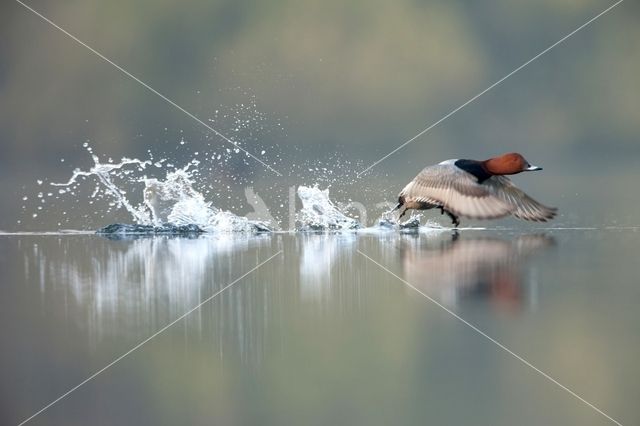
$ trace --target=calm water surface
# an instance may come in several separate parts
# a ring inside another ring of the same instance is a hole
[[[445,311],[449,309],[539,368],[623,424],[640,425],[638,360],[640,353],[640,291],[637,256],[640,240],[638,229],[580,230],[549,230],[526,234],[521,231],[473,231],[409,234],[271,235],[113,240],[91,235],[0,235],[0,265],[3,275],[0,303],[0,423],[9,425],[21,422],[276,253],[282,252],[28,422],[34,425],[179,425],[391,425],[437,424],[460,425],[531,425],[554,424],[604,425],[613,423]],[[385,266],[389,273],[363,255]]]

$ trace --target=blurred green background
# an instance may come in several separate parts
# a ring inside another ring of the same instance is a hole
[[[221,187],[215,204],[242,214],[249,210],[243,202],[242,187],[251,183],[264,198],[293,184],[314,183],[314,172],[295,166],[307,162],[335,164],[338,157],[350,165],[335,173],[346,175],[342,196],[365,202],[393,201],[399,189],[425,165],[449,158],[485,158],[507,151],[519,151],[545,171],[515,181],[546,204],[559,206],[562,214],[557,223],[569,225],[635,225],[640,208],[637,186],[640,162],[640,4],[628,0],[378,166],[363,181],[352,180],[353,175],[608,7],[614,2],[593,0],[385,1],[270,1],[224,0],[154,1],[92,0],[57,2],[32,0],[28,4],[159,91],[258,155],[265,149],[264,159],[286,175],[282,180],[253,161],[231,161],[222,165],[202,157],[213,170],[225,168],[230,188]],[[0,208],[0,230],[53,228],[58,221],[56,210],[30,221],[31,205],[22,210],[22,196],[38,193],[36,179],[66,180],[74,167],[86,167],[91,161],[82,145],[86,140],[103,157],[146,157],[147,150],[180,164],[203,152],[214,151],[225,144],[192,120],[12,0],[0,5],[0,187],[5,201]],[[65,226],[82,228],[88,219],[77,213]],[[236,182],[228,176],[249,177]],[[181,137],[189,143],[181,148]]]

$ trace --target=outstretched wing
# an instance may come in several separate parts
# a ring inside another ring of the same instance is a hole
[[[523,220],[544,222],[556,216],[557,212],[557,208],[548,207],[540,203],[529,196],[523,191],[515,186],[510,179],[504,176],[494,176],[484,182],[484,183],[493,195],[512,207],[512,215]]]
[[[507,201],[500,198],[485,184],[478,184],[475,177],[451,164],[441,164],[424,168],[398,195],[408,201],[422,202],[444,207],[455,215],[475,219],[490,219],[503,217],[511,214],[514,209]]]

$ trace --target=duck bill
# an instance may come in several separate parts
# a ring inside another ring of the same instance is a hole
[[[531,165],[530,165],[524,170],[529,171],[537,171],[542,170],[542,167]]]

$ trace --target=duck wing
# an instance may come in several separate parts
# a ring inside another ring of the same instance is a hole
[[[511,214],[514,208],[508,201],[497,196],[493,187],[478,183],[476,177],[452,164],[440,164],[424,168],[398,195],[408,201],[416,201],[441,206],[455,215],[473,219],[491,219],[503,217]]]
[[[523,191],[514,185],[510,179],[504,176],[494,176],[483,182],[489,188],[493,195],[512,207],[512,215],[520,219],[531,221],[545,222],[556,216],[557,212],[557,208],[548,207],[540,203],[529,196]]]

